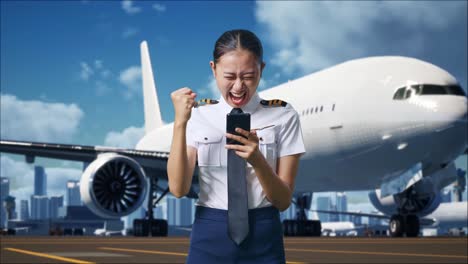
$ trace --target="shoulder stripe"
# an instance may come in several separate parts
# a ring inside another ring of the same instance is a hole
[[[285,107],[287,104],[288,103],[279,99],[274,99],[272,100],[262,100],[261,99],[260,104],[266,107]]]

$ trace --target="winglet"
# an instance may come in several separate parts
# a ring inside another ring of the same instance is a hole
[[[142,76],[143,90],[144,105],[145,123],[145,133],[147,134],[153,130],[162,126],[163,122],[161,116],[160,108],[155,84],[153,74],[147,43],[146,41],[142,41],[140,45],[141,53]]]

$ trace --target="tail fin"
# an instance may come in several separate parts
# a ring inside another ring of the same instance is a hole
[[[144,103],[145,125],[145,133],[147,134],[151,131],[162,126],[163,122],[161,116],[160,108],[155,84],[153,74],[149,53],[148,48],[147,42],[143,41],[140,45],[141,53],[142,74],[143,92]]]

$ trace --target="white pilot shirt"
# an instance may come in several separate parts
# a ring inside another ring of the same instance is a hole
[[[192,110],[192,114],[187,126],[186,140],[188,145],[197,149],[199,173],[199,184],[200,190],[197,205],[207,207],[228,210],[227,168],[226,129],[226,116],[232,109],[221,96],[218,104],[201,106]],[[243,112],[251,114],[251,129],[275,125],[272,127],[257,131],[259,139],[259,149],[275,172],[277,158],[289,155],[304,153],[305,149],[298,115],[291,105],[271,107],[260,105],[261,99],[256,92],[247,105],[242,108]],[[249,209],[271,206],[251,165],[247,161],[247,170],[246,174],[247,180],[248,205]]]

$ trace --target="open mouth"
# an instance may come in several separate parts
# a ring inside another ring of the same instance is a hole
[[[235,105],[240,106],[244,105],[247,97],[247,93],[246,92],[238,93],[234,93],[230,92],[229,95],[230,100],[235,104]]]

